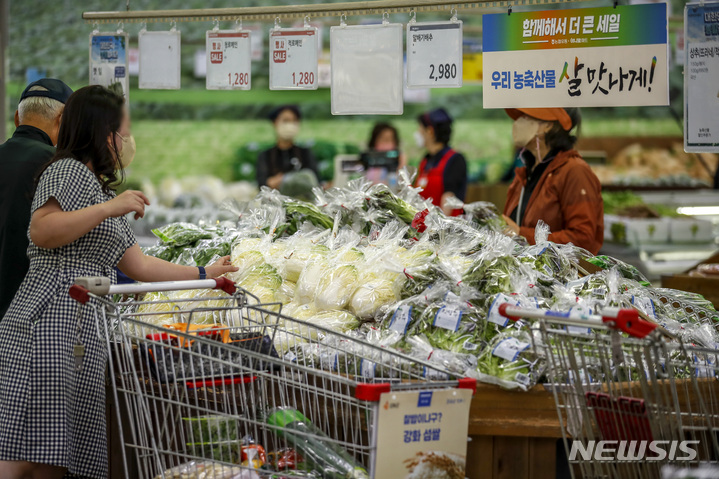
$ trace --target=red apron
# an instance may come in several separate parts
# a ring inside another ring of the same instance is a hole
[[[427,158],[424,158],[420,164],[416,185],[422,188],[420,195],[426,199],[430,199],[435,206],[441,207],[441,196],[445,193],[443,176],[445,168],[449,161],[456,153],[451,147],[443,156],[436,167],[426,171]],[[463,213],[463,209],[456,209],[452,211],[451,216],[457,216]]]

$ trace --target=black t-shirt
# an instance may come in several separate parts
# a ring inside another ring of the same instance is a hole
[[[256,175],[258,186],[266,186],[268,178],[280,173],[285,173],[302,169],[310,169],[319,177],[317,165],[315,157],[310,149],[294,146],[292,148],[284,150],[274,145],[274,147],[260,153],[258,157],[256,168]]]
[[[455,152],[455,154],[450,158],[445,167],[443,175],[444,191],[453,193],[458,198],[464,202],[467,185],[467,170],[466,161],[464,157],[461,153]],[[424,157],[427,161],[425,171],[429,171],[438,166],[442,159],[451,147],[447,146],[433,156],[428,154]]]
[[[17,128],[12,137],[0,146],[0,320],[2,319],[29,268],[27,254],[31,204],[37,175],[45,164],[49,162],[55,151],[49,136],[41,130],[31,126],[22,125]]]
[[[542,176],[553,159],[559,152],[559,150],[553,150],[548,153],[542,162],[534,167],[536,160],[533,154],[526,150],[521,156],[527,168],[527,182],[524,188],[524,193],[521,197],[521,203],[512,212],[510,218],[521,226],[517,220],[517,216],[518,208],[523,219],[533,192]]]

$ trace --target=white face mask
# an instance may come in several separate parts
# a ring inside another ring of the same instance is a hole
[[[133,136],[129,134],[126,138],[122,136],[118,134],[122,140],[122,148],[119,153],[119,162],[123,169],[128,167],[134,159],[136,151],[136,144]]]
[[[299,131],[299,122],[290,121],[288,122],[282,122],[277,124],[276,129],[277,134],[279,139],[287,141],[293,140],[298,135]]]
[[[524,148],[538,135],[541,121],[525,116],[524,116],[517,119],[513,125],[512,136],[515,148]]]
[[[419,131],[415,131],[414,134],[414,138],[416,145],[420,148],[424,148],[425,144],[425,139],[423,134]]]

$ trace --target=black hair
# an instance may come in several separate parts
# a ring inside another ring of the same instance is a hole
[[[580,127],[581,125],[581,114],[579,108],[565,108],[565,110],[569,116],[572,122],[572,128],[568,131],[563,128],[559,122],[554,121],[552,127],[545,135],[544,141],[551,150],[567,151],[573,149],[577,141]],[[573,136],[570,132],[576,128],[575,134]]]
[[[435,141],[444,145],[448,145],[450,141],[452,130],[452,122],[444,122],[431,125],[434,129]]]
[[[283,111],[288,110],[294,114],[298,121],[301,120],[302,116],[299,107],[295,105],[283,105],[273,109],[268,116],[268,119],[273,122],[275,122],[279,116]]]
[[[43,171],[51,164],[62,159],[73,158],[91,167],[95,175],[101,183],[103,192],[107,194],[124,178],[124,171],[118,160],[119,154],[115,133],[119,130],[123,117],[124,98],[107,88],[97,85],[80,88],[68,98],[63,111],[58,137],[57,151]],[[108,146],[107,138],[112,137],[112,147]],[[121,174],[118,182],[118,170]]]
[[[390,124],[384,122],[380,122],[375,124],[372,130],[368,146],[370,149],[374,149],[380,134],[389,129],[393,134],[398,149],[400,145],[400,141],[398,132],[396,128]]]

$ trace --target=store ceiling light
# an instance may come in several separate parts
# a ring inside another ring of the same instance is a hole
[[[710,216],[714,215],[719,216],[719,206],[694,206],[690,207],[681,207],[677,208],[677,213],[685,215],[694,216]]]

